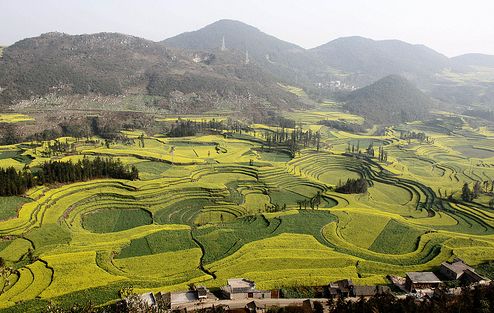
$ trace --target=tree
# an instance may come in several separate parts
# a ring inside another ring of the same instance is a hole
[[[489,203],[489,207],[493,209],[494,209],[494,198],[492,198]]]
[[[474,199],[478,198],[481,192],[481,185],[479,181],[476,181],[473,188],[472,197]]]
[[[468,202],[472,200],[472,193],[469,187],[468,183],[465,182],[462,189],[461,199]]]

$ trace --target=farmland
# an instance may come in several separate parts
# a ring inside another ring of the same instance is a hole
[[[91,300],[99,305],[117,299],[120,288],[132,286],[137,292],[182,290],[192,283],[218,288],[230,277],[247,277],[255,280],[260,288],[273,288],[300,284],[321,285],[337,279],[350,278],[362,284],[385,284],[387,274],[403,275],[407,271],[433,270],[442,262],[458,256],[474,266],[494,259],[494,212],[489,203],[492,198],[491,183],[494,178],[494,134],[490,128],[474,128],[465,119],[448,117],[438,113],[436,123],[416,122],[389,127],[381,134],[354,134],[320,125],[319,120],[345,120],[357,124],[363,121],[357,116],[340,112],[331,104],[308,112],[294,111],[287,114],[304,128],[321,134],[321,148],[304,147],[292,155],[284,149],[268,148],[267,137],[277,128],[257,123],[241,134],[211,133],[188,137],[173,138],[132,129],[121,133],[130,141],[107,144],[100,137],[80,138],[64,137],[56,140],[74,146],[70,152],[52,155],[46,152],[54,141],[39,141],[0,147],[0,167],[35,168],[50,160],[76,161],[97,156],[117,158],[127,165],[136,165],[140,180],[103,179],[31,188],[23,197],[0,197],[0,256],[15,270],[4,293],[0,294],[0,306],[6,310],[35,311],[50,300],[60,303]],[[336,187],[349,179],[365,178],[369,186],[364,194],[346,194],[335,192]],[[477,181],[488,181],[485,192],[472,202],[461,201],[461,192],[464,182],[472,186]],[[381,161],[364,153],[372,145],[387,152],[387,161]],[[428,141],[402,139],[401,133],[412,132],[427,132]],[[210,115],[190,117],[198,122],[224,118]],[[172,122],[179,117],[157,117],[158,122]],[[292,93],[301,94],[299,89],[291,89]]]

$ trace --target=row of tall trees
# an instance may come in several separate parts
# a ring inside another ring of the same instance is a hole
[[[0,169],[0,196],[8,196],[21,195],[28,189],[38,185],[58,183],[69,183],[100,178],[110,178],[134,180],[139,179],[139,174],[136,166],[125,166],[119,159],[103,158],[97,157],[92,160],[85,158],[77,163],[69,162],[54,161],[47,162],[42,165],[40,170],[34,172],[27,169],[21,171],[17,171],[12,167],[5,169]]]
[[[213,119],[209,120],[196,121],[190,120],[184,120],[179,118],[175,123],[173,123],[167,133],[168,137],[178,137],[193,136],[198,133],[202,133],[206,131],[213,130],[222,130],[236,132],[242,132],[242,130],[246,130],[246,127],[238,122],[232,121],[225,122],[220,120]]]
[[[305,148],[310,147],[314,147],[318,152],[321,145],[321,137],[320,132],[314,132],[310,129],[306,131],[301,128],[289,129],[283,127],[274,131],[267,131],[264,133],[264,137],[269,148],[270,147],[277,147],[275,146],[287,147],[291,154],[295,157],[295,153],[299,151],[301,147]]]
[[[377,156],[375,150],[374,143],[375,142],[371,141],[368,146],[365,150],[365,154],[368,156],[372,158],[377,157],[377,159],[381,162],[387,162],[388,160],[388,153],[385,151],[383,146],[379,146],[378,149]],[[357,141],[357,144],[352,143],[352,145],[349,141],[347,147],[346,151],[347,153],[358,154],[356,153],[361,154],[363,153],[360,146],[360,141]]]

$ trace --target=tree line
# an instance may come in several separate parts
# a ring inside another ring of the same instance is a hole
[[[321,136],[319,132],[314,132],[310,129],[305,132],[302,128],[288,129],[282,127],[282,128],[275,131],[265,131],[264,136],[267,146],[271,148],[277,146],[287,147],[293,158],[298,151],[299,151],[301,147],[307,148],[308,147],[315,147],[318,152],[320,150],[321,142]]]
[[[70,183],[90,180],[100,178],[109,178],[135,180],[139,178],[139,174],[137,169],[134,165],[130,166],[126,166],[118,159],[96,157],[92,160],[85,158],[75,163],[71,161],[67,162],[55,161],[45,162],[38,171],[31,171],[27,168],[19,171],[12,167],[6,169],[0,168],[0,196],[10,196],[21,195],[26,192],[29,188],[39,185],[59,183]]]
[[[462,188],[461,196],[460,196],[462,200],[467,202],[471,202],[476,199],[482,194],[486,194],[493,195],[494,189],[494,180],[491,182],[487,181],[482,182],[476,181],[470,190],[469,184],[465,182]],[[489,206],[494,209],[494,197],[489,201]]]

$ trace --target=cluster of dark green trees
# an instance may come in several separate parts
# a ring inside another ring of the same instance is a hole
[[[305,148],[310,147],[315,147],[319,151],[321,143],[321,136],[319,132],[314,132],[311,130],[304,131],[302,128],[296,128],[290,130],[283,127],[274,131],[265,131],[264,136],[268,147],[272,147],[279,146],[288,148],[293,158],[302,146]]]
[[[14,167],[10,167],[6,169],[0,167],[0,196],[11,196],[23,194],[28,189],[33,187],[36,183],[35,179],[30,171],[25,170],[18,172]]]
[[[353,179],[349,178],[345,184],[341,184],[341,182],[340,182],[335,190],[338,192],[347,194],[351,194],[366,193],[368,188],[368,183],[366,179],[364,178]]]
[[[492,194],[494,190],[494,181],[491,182],[487,181],[482,182],[476,181],[474,184],[472,189],[470,189],[469,184],[465,182],[462,188],[461,198],[463,201],[470,202],[478,198],[482,193],[487,194],[489,193]],[[494,198],[490,201],[489,206],[494,209]]]
[[[401,131],[400,134],[400,139],[408,140],[409,142],[414,139],[419,141],[421,142],[434,143],[434,140],[428,136],[423,132],[417,132],[419,133],[413,132],[409,132]]]
[[[139,174],[137,168],[133,165],[129,167],[122,164],[121,160],[114,160],[110,158],[103,158],[97,157],[93,160],[86,158],[76,163],[70,162],[63,162],[57,161],[44,163],[39,170],[34,172],[27,169],[21,171],[17,171],[12,167],[5,169],[0,169],[0,196],[8,196],[21,195],[27,190],[37,185],[60,183],[69,183],[99,178],[109,178],[135,180],[139,178]]]
[[[366,131],[366,126],[360,124],[343,121],[335,120],[323,120],[318,122],[318,124],[322,125],[339,130],[348,132],[353,133],[361,133]]]
[[[171,127],[167,134],[170,137],[180,137],[193,136],[199,133],[203,132],[207,130],[228,130],[227,126],[221,121],[218,121],[214,119],[207,121],[206,120],[202,121],[195,121],[178,119]]]

